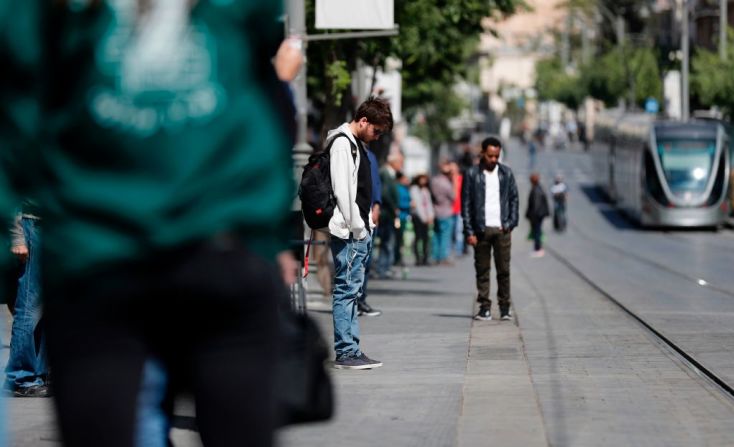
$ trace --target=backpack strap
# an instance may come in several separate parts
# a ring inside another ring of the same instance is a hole
[[[311,233],[307,246],[306,252],[304,258],[304,269],[303,278],[307,278],[309,271],[309,257],[310,249],[313,239],[315,230],[312,230]]]
[[[357,148],[352,142],[350,138],[343,132],[340,132],[330,140],[328,145],[327,146],[324,151],[326,152],[330,151],[332,146],[337,139],[341,137],[346,137],[349,142],[351,148],[351,152],[353,159],[354,162],[356,162],[357,152]]]

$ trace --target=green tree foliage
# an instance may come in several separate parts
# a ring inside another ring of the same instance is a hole
[[[584,97],[590,96],[603,101],[609,106],[614,106],[622,98],[633,101],[635,105],[642,106],[648,97],[660,99],[662,95],[662,83],[654,50],[649,48],[623,48],[615,47],[588,64],[581,67],[578,74],[568,74],[561,67],[560,61],[556,58],[548,59],[539,62],[536,67],[537,80],[536,85],[540,98],[559,101],[574,109],[580,104]]]
[[[728,34],[727,56],[725,61],[720,59],[718,51],[700,50],[695,54],[692,63],[691,85],[693,93],[697,95],[703,105],[720,107],[726,116],[730,119],[734,116],[734,74],[734,31],[730,28]]]
[[[324,111],[324,125],[328,127],[341,121],[354,104],[350,104],[351,96],[347,93],[351,80],[348,75],[356,68],[358,59],[376,68],[383,65],[386,58],[391,56],[402,60],[403,92],[403,106],[408,116],[420,110],[434,126],[446,127],[446,121],[442,115],[448,108],[440,106],[453,93],[450,88],[457,78],[465,74],[468,56],[475,49],[482,29],[480,23],[483,17],[508,15],[524,4],[522,0],[413,0],[395,2],[395,19],[399,26],[399,36],[379,38],[319,41],[310,43],[308,48],[309,96],[318,108]],[[314,0],[307,0],[308,24],[314,24]],[[309,29],[309,34],[324,32],[320,30]]]
[[[626,89],[626,84],[625,73],[620,52],[617,50],[608,52],[582,68],[583,79],[582,84],[587,90],[588,95],[602,101],[608,106],[612,106],[616,105],[619,99],[625,95]]]
[[[581,85],[579,76],[568,73],[562,69],[560,60],[556,57],[539,61],[536,65],[536,88],[541,100],[555,100],[565,104],[572,109],[576,109],[580,104],[586,94],[586,89]]]

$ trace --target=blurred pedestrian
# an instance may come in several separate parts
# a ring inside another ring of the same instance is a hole
[[[378,232],[380,242],[376,270],[378,278],[385,279],[391,277],[391,268],[395,262],[396,239],[396,225],[398,221],[399,209],[399,202],[396,177],[398,171],[401,171],[403,166],[403,156],[398,152],[393,152],[388,155],[387,162],[380,170],[380,179],[382,187],[382,200],[379,219]]]
[[[331,307],[332,287],[332,280],[334,273],[334,268],[330,246],[330,238],[328,234],[322,231],[318,231],[314,230],[313,241],[316,243],[312,245],[313,255],[317,265],[316,272],[317,280],[321,288],[322,298],[322,302],[324,306]],[[309,303],[310,308],[316,308],[319,302]]]
[[[410,179],[399,170],[396,175],[396,186],[398,194],[398,220],[396,226],[395,260],[394,264],[403,268],[403,273],[407,274],[405,267],[405,262],[403,258],[403,252],[405,234],[410,217],[411,205],[411,200],[409,188],[410,184]]]
[[[372,194],[372,217],[374,224],[379,221],[382,198],[382,189],[377,158],[370,148],[366,146],[366,152],[369,159],[372,184],[371,190]],[[369,242],[368,255],[365,264],[365,271],[363,287],[357,303],[358,307],[358,316],[378,316],[382,314],[381,310],[374,308],[367,302],[369,277],[372,266],[372,255],[374,251],[374,237]]]
[[[410,189],[412,209],[412,221],[415,233],[415,237],[413,245],[413,249],[417,266],[423,266],[428,265],[430,254],[430,249],[429,230],[434,222],[435,214],[429,187],[429,177],[425,174],[421,174],[416,176]]]
[[[431,181],[431,191],[434,202],[435,216],[433,250],[434,261],[438,264],[452,265],[452,263],[449,259],[452,235],[453,223],[453,211],[455,196],[455,191],[454,186],[451,180],[451,169],[448,161],[444,161],[439,165],[440,173],[433,177]]]
[[[554,184],[550,189],[553,198],[554,206],[553,221],[554,229],[559,232],[565,231],[567,224],[567,216],[566,209],[568,188],[563,179],[563,176],[559,174],[554,178]]]
[[[452,232],[452,255],[459,257],[463,256],[466,252],[463,234],[463,224],[461,216],[461,191],[463,179],[462,171],[461,173],[458,163],[454,162],[450,162],[451,178],[454,189],[455,195],[452,212],[453,225]]]
[[[41,323],[42,315],[42,306],[40,284],[40,242],[39,213],[35,202],[27,200],[22,203],[22,210],[13,229],[12,252],[23,265],[23,274],[19,279],[14,308],[9,357],[5,370],[6,377],[3,388],[16,397],[50,397],[51,393],[48,386],[48,369],[47,365],[45,331]]]
[[[533,169],[535,168],[537,152],[538,150],[538,145],[542,143],[540,143],[540,138],[535,133],[528,143],[528,157],[529,155],[528,168]]]
[[[544,251],[542,247],[542,223],[545,217],[549,216],[549,209],[546,195],[540,183],[540,176],[537,172],[531,174],[530,178],[531,184],[531,190],[529,194],[527,208],[525,216],[530,221],[531,227],[531,235],[534,242],[534,250],[531,256],[536,257],[540,257],[544,256]]]
[[[392,128],[393,121],[388,102],[371,98],[361,104],[351,122],[346,122],[336,129],[329,131],[327,138],[327,146],[331,142],[330,169],[332,186],[337,205],[328,226],[332,239],[331,244],[335,268],[333,292],[333,313],[335,359],[334,367],[338,369],[368,369],[382,366],[382,362],[368,358],[361,350],[357,302],[363,291],[366,263],[370,247],[374,225],[372,217],[372,183],[369,159],[364,144],[374,141]]]
[[[511,233],[518,223],[518,210],[519,204],[516,183],[511,169],[499,161],[502,144],[500,140],[494,137],[488,137],[483,141],[480,163],[466,172],[462,189],[462,211],[466,243],[474,247],[474,262],[479,309],[474,318],[478,320],[491,320],[490,277],[491,260],[493,256],[496,270],[497,294],[501,320],[511,320],[510,269],[511,245]]]
[[[275,100],[282,92],[269,59],[279,44],[280,4],[247,0],[224,2],[169,2],[134,0],[119,2],[28,2],[1,13],[0,59],[4,60],[4,75],[24,82],[2,83],[2,116],[23,126],[3,126],[2,137],[27,144],[14,146],[36,161],[19,167],[34,174],[44,217],[42,280],[58,423],[65,445],[127,447],[134,445],[137,405],[144,366],[150,358],[160,359],[174,391],[190,390],[195,397],[197,427],[204,445],[271,446],[276,417],[274,380],[279,336],[275,297],[285,292],[275,258],[288,239],[287,224],[292,192],[291,152],[285,125],[290,118]]]

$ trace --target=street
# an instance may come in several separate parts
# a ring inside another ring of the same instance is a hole
[[[521,225],[513,232],[512,287],[514,322],[495,321],[481,322],[472,320],[475,293],[472,255],[459,259],[453,267],[410,267],[407,278],[370,282],[370,303],[384,312],[381,316],[360,318],[363,350],[386,365],[370,371],[332,371],[337,397],[337,414],[331,422],[283,429],[278,436],[280,446],[591,446],[734,446],[734,401],[701,375],[608,297],[618,301],[727,383],[734,384],[734,233],[731,229],[678,231],[642,230],[617,213],[593,187],[589,155],[577,149],[538,152],[537,164],[546,192],[556,174],[563,174],[570,188],[568,208],[569,228],[564,234],[553,233],[550,221],[545,221],[546,256],[532,259],[527,222],[521,216]],[[61,445],[52,423],[50,399],[4,399],[11,418],[9,426],[17,447]],[[514,169],[520,192],[520,216],[524,214],[530,174],[525,148],[513,141],[504,160]],[[194,427],[177,422],[173,436],[176,447],[200,445]],[[331,337],[331,314],[313,311],[327,338]],[[180,402],[178,415],[193,416],[191,402]],[[2,342],[9,340],[9,315],[3,311],[7,321]]]

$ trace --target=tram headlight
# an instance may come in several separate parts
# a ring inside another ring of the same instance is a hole
[[[701,180],[705,178],[706,174],[706,170],[702,168],[698,167],[699,168],[695,168],[692,172],[692,175],[695,180]]]

